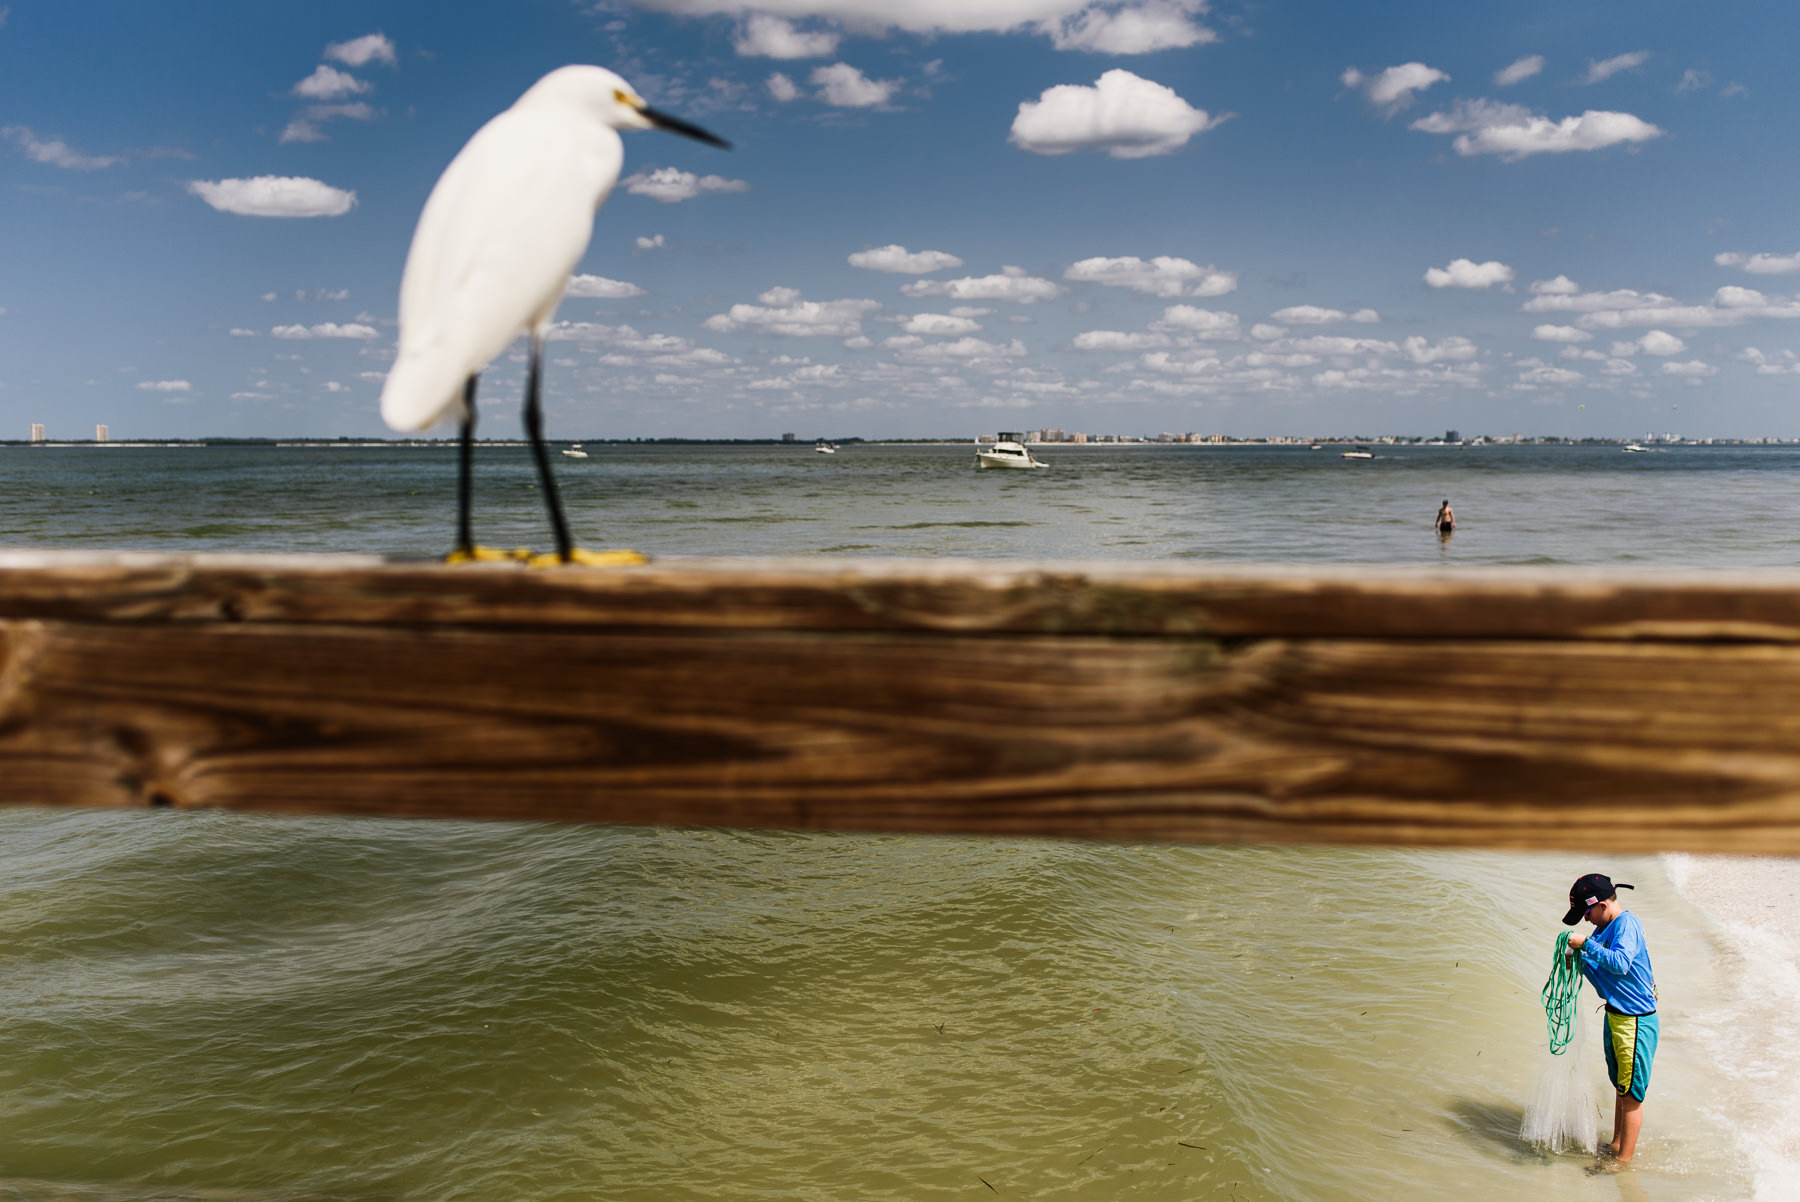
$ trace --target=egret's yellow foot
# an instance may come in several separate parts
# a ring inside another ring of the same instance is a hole
[[[481,562],[532,561],[533,553],[529,548],[500,549],[477,545],[469,548],[458,548],[449,553],[445,559],[447,565],[456,565]]]
[[[636,551],[623,549],[602,551],[592,551],[581,548],[573,548],[568,563],[581,566],[598,567],[641,565],[649,562],[648,557]],[[553,551],[532,556],[528,562],[531,567],[542,568],[559,566],[564,562]]]

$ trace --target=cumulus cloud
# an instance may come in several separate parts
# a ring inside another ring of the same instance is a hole
[[[1315,324],[1330,324],[1342,322],[1374,323],[1379,321],[1379,314],[1371,309],[1363,309],[1350,313],[1340,310],[1310,305],[1299,305],[1281,309],[1270,315],[1276,321],[1294,325]]]
[[[672,167],[650,170],[641,170],[621,181],[630,194],[645,196],[664,204],[680,203],[705,194],[747,192],[751,186],[746,182],[709,174],[701,176]]]
[[[1716,254],[1713,261],[1720,266],[1741,267],[1744,271],[1755,274],[1782,274],[1800,271],[1800,253],[1789,255],[1779,255],[1764,253],[1749,255],[1732,252]]]
[[[778,72],[770,75],[765,84],[771,96],[780,103],[789,103],[801,97],[801,90],[790,77]]]
[[[1473,342],[1465,337],[1452,335],[1441,339],[1435,344],[1420,336],[1410,336],[1401,343],[1401,351],[1413,363],[1425,365],[1440,363],[1465,362],[1475,359],[1480,352]]]
[[[1149,332],[1126,332],[1101,330],[1083,332],[1075,337],[1072,344],[1075,349],[1102,351],[1137,351],[1170,346],[1172,341],[1168,334]]]
[[[1686,343],[1681,339],[1662,330],[1651,330],[1636,341],[1636,346],[1645,353],[1661,357],[1677,354],[1687,350]]]
[[[749,328],[790,336],[826,336],[847,337],[860,334],[863,315],[881,307],[879,302],[867,299],[843,299],[825,302],[805,301],[797,289],[777,286],[757,296],[758,305],[735,304],[725,313],[708,318],[703,324],[709,331],[728,332]]]
[[[1715,375],[1718,369],[1700,360],[1693,360],[1686,362],[1666,362],[1660,365],[1659,371],[1665,375],[1695,379]]]
[[[372,90],[372,85],[325,64],[319,64],[312,75],[295,84],[291,90],[294,95],[317,101],[331,101],[347,96],[365,93]]]
[[[930,336],[955,336],[975,333],[983,328],[979,322],[969,318],[946,314],[925,313],[910,316],[902,322],[901,327],[907,334]]]
[[[1612,57],[1604,60],[1589,60],[1588,70],[1577,82],[1584,84],[1594,84],[1605,80],[1622,71],[1638,68],[1651,57],[1650,51],[1638,51]]]
[[[1580,286],[1565,275],[1559,275],[1551,279],[1531,282],[1528,290],[1535,295],[1571,295],[1581,292]]]
[[[1448,74],[1419,62],[1411,62],[1387,68],[1374,75],[1366,75],[1355,67],[1348,68],[1340,75],[1340,81],[1345,87],[1361,92],[1372,105],[1390,116],[1410,105],[1417,94],[1437,82],[1451,80]]]
[[[666,245],[665,236],[661,233],[651,236],[637,236],[634,241],[635,249],[640,250],[646,250],[664,248]]]
[[[126,163],[123,156],[92,156],[81,154],[59,139],[39,140],[27,126],[0,126],[0,136],[16,145],[26,157],[37,163],[78,171],[92,171]]]
[[[323,122],[338,118],[368,121],[375,119],[375,110],[363,101],[341,104],[321,104],[309,106],[296,115],[284,129],[278,140],[280,144],[295,142],[310,143],[329,140],[319,127]]]
[[[1545,65],[1545,58],[1541,55],[1529,55],[1520,58],[1494,75],[1494,84],[1501,87],[1511,86],[1540,73]]]
[[[1226,311],[1208,310],[1186,304],[1165,307],[1162,319],[1151,327],[1154,332],[1179,332],[1189,337],[1204,340],[1234,340],[1240,337],[1240,324],[1238,315]]]
[[[1211,265],[1201,266],[1181,257],[1157,256],[1147,261],[1134,256],[1115,258],[1095,257],[1076,262],[1065,271],[1063,279],[1126,288],[1160,298],[1221,296],[1235,290],[1239,281],[1236,273],[1222,271]]]
[[[298,324],[274,326],[271,330],[271,335],[278,338],[295,340],[314,339],[344,339],[365,340],[379,338],[379,332],[371,326],[356,322],[341,324],[328,322],[307,326]]]
[[[214,181],[194,180],[188,183],[187,190],[218,211],[247,216],[292,218],[341,216],[356,205],[356,193],[352,190],[338,189],[315,179],[303,177],[258,176],[249,178],[231,178]]]
[[[747,18],[734,40],[734,49],[742,57],[762,57],[787,60],[829,56],[835,52],[840,39],[839,34],[828,31],[802,32],[786,19],[767,13],[757,12]]]
[[[1057,49],[1120,55],[1144,54],[1169,49],[1182,49],[1219,40],[1217,33],[1195,22],[1194,15],[1205,11],[1205,0],[1150,0],[1141,4],[1115,8],[1092,5],[1071,16],[1045,25]]]
[[[646,295],[645,290],[631,283],[590,274],[577,274],[572,276],[564,292],[565,297],[581,299],[621,299]]]
[[[885,105],[902,84],[899,80],[878,81],[869,79],[858,69],[846,63],[840,62],[817,68],[809,75],[810,82],[819,89],[816,97],[824,103],[838,107],[873,107]]]
[[[1717,289],[1709,304],[1691,305],[1657,293],[1623,289],[1606,292],[1544,292],[1530,298],[1520,309],[1526,312],[1578,312],[1577,326],[1587,329],[1620,329],[1632,326],[1691,328],[1727,326],[1758,318],[1785,320],[1800,320],[1800,300],[1768,296],[1755,289],[1727,286]]]
[[[1021,267],[1005,266],[999,274],[946,281],[920,280],[902,287],[901,291],[909,297],[944,296],[956,300],[1002,300],[1027,304],[1053,299],[1067,290],[1052,281],[1032,276]]]
[[[342,62],[351,67],[362,67],[373,61],[383,62],[394,67],[397,63],[394,44],[380,31],[343,42],[327,45],[324,57]]]
[[[1532,337],[1539,340],[1568,343],[1592,341],[1593,335],[1575,327],[1549,324],[1541,324],[1532,329]]]
[[[258,332],[254,330],[243,328],[231,328],[228,333],[234,337],[254,337],[258,336]]]
[[[1494,154],[1509,162],[1534,154],[1600,150],[1614,145],[1646,142],[1662,135],[1665,131],[1628,113],[1590,110],[1557,122],[1533,113],[1523,106],[1480,99],[1459,101],[1451,111],[1435,113],[1412,122],[1411,128],[1422,132],[1457,135],[1452,144],[1459,156]]]
[[[846,260],[852,266],[880,272],[907,274],[925,274],[963,266],[963,260],[950,253],[934,250],[911,252],[896,243],[877,248],[853,253]]]
[[[190,382],[182,379],[176,380],[146,381],[138,382],[137,387],[142,390],[154,392],[171,393],[187,393],[192,391],[192,386]]]
[[[1755,347],[1746,347],[1739,355],[1740,359],[1756,366],[1757,374],[1763,375],[1786,374],[1800,374],[1800,356],[1791,350],[1783,350],[1771,353],[1766,353]]]
[[[1204,111],[1193,107],[1171,89],[1119,68],[1105,72],[1093,86],[1058,85],[1045,90],[1038,100],[1021,102],[1008,139],[1027,152],[1053,156],[1083,150],[1100,150],[1115,158],[1139,158],[1170,153],[1184,146],[1193,136],[1219,124],[1224,118],[1213,119]]]
[[[1582,373],[1568,369],[1555,367],[1545,364],[1540,364],[1526,368],[1520,372],[1519,379],[1521,383],[1533,385],[1565,385],[1580,382],[1586,378]]]
[[[1424,281],[1432,288],[1447,288],[1484,289],[1496,284],[1508,285],[1514,277],[1513,269],[1501,262],[1492,260],[1478,264],[1467,258],[1459,258],[1451,261],[1446,268],[1429,268],[1424,275]]]
[[[965,337],[950,341],[934,343],[904,343],[894,346],[900,357],[909,361],[925,363],[1000,361],[1022,357],[1028,353],[1023,343],[1016,339],[1004,344],[996,343],[971,337]],[[887,344],[900,343],[898,339],[890,339]]]

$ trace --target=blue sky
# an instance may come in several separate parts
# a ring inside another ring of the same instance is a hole
[[[1387,433],[1800,436],[1800,210],[1795,205],[1800,104],[1790,78],[1800,7],[1774,4],[1391,3],[1189,0],[591,0],[273,5],[0,0],[0,435],[85,437],[102,421],[116,437],[384,435],[375,404],[394,343],[396,291],[414,221],[435,178],[472,132],[554,66],[585,61],[617,69],[654,103],[733,140],[731,153],[660,133],[628,134],[626,176],[605,207],[557,325],[545,382],[549,430],[557,437],[969,436],[1002,427],[1112,432]],[[523,372],[518,346],[483,376],[482,433],[513,436]]]

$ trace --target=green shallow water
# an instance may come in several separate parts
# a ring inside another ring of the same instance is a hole
[[[1164,848],[1006,841],[150,814],[50,813],[15,807],[0,817],[0,1199],[916,1199],[978,1197],[1206,1199],[1776,1199],[1793,1179],[1755,1157],[1746,1097],[1784,1093],[1796,1064],[1787,978],[1757,975],[1653,859],[1314,849]],[[1406,563],[1569,562],[1787,567],[1800,558],[1800,454],[1784,449],[1698,449],[1631,457],[1610,448],[1414,449],[1361,465],[1302,450],[1061,449],[1048,473],[975,473],[967,448],[603,448],[558,468],[583,539],[668,554],[947,554],[994,557],[1182,557]],[[431,553],[447,542],[453,456],[440,449],[0,450],[0,540],[10,545]],[[1663,993],[1664,1037],[1638,1170],[1622,1178],[1589,1178],[1582,1157],[1544,1158],[1514,1136],[1546,1041],[1537,996],[1569,879],[1597,867],[1636,882]],[[488,542],[542,542],[535,487],[522,450],[486,448],[478,531]],[[1428,526],[1446,494],[1465,526],[1445,543]]]

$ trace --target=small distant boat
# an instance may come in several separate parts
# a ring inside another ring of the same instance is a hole
[[[1649,449],[1637,443],[1628,443],[1622,449],[1627,452],[1647,453]]]
[[[580,444],[574,444],[569,447],[565,448],[561,452],[563,456],[573,458],[584,459],[589,457],[588,453],[582,448]]]
[[[1309,450],[1314,450],[1314,451],[1323,449],[1323,444],[1313,444],[1309,446]]]
[[[978,446],[976,457],[978,468],[1024,469],[1043,468],[1047,466],[1022,444],[1022,432],[1002,432],[997,433],[995,443],[986,447]]]
[[[1372,460],[1375,456],[1371,451],[1364,447],[1359,446],[1354,449],[1345,451],[1341,453],[1341,457],[1347,459]]]
[[[837,453],[837,449],[836,445],[824,439],[821,439],[816,442],[814,449],[816,453],[823,454],[833,454]]]

